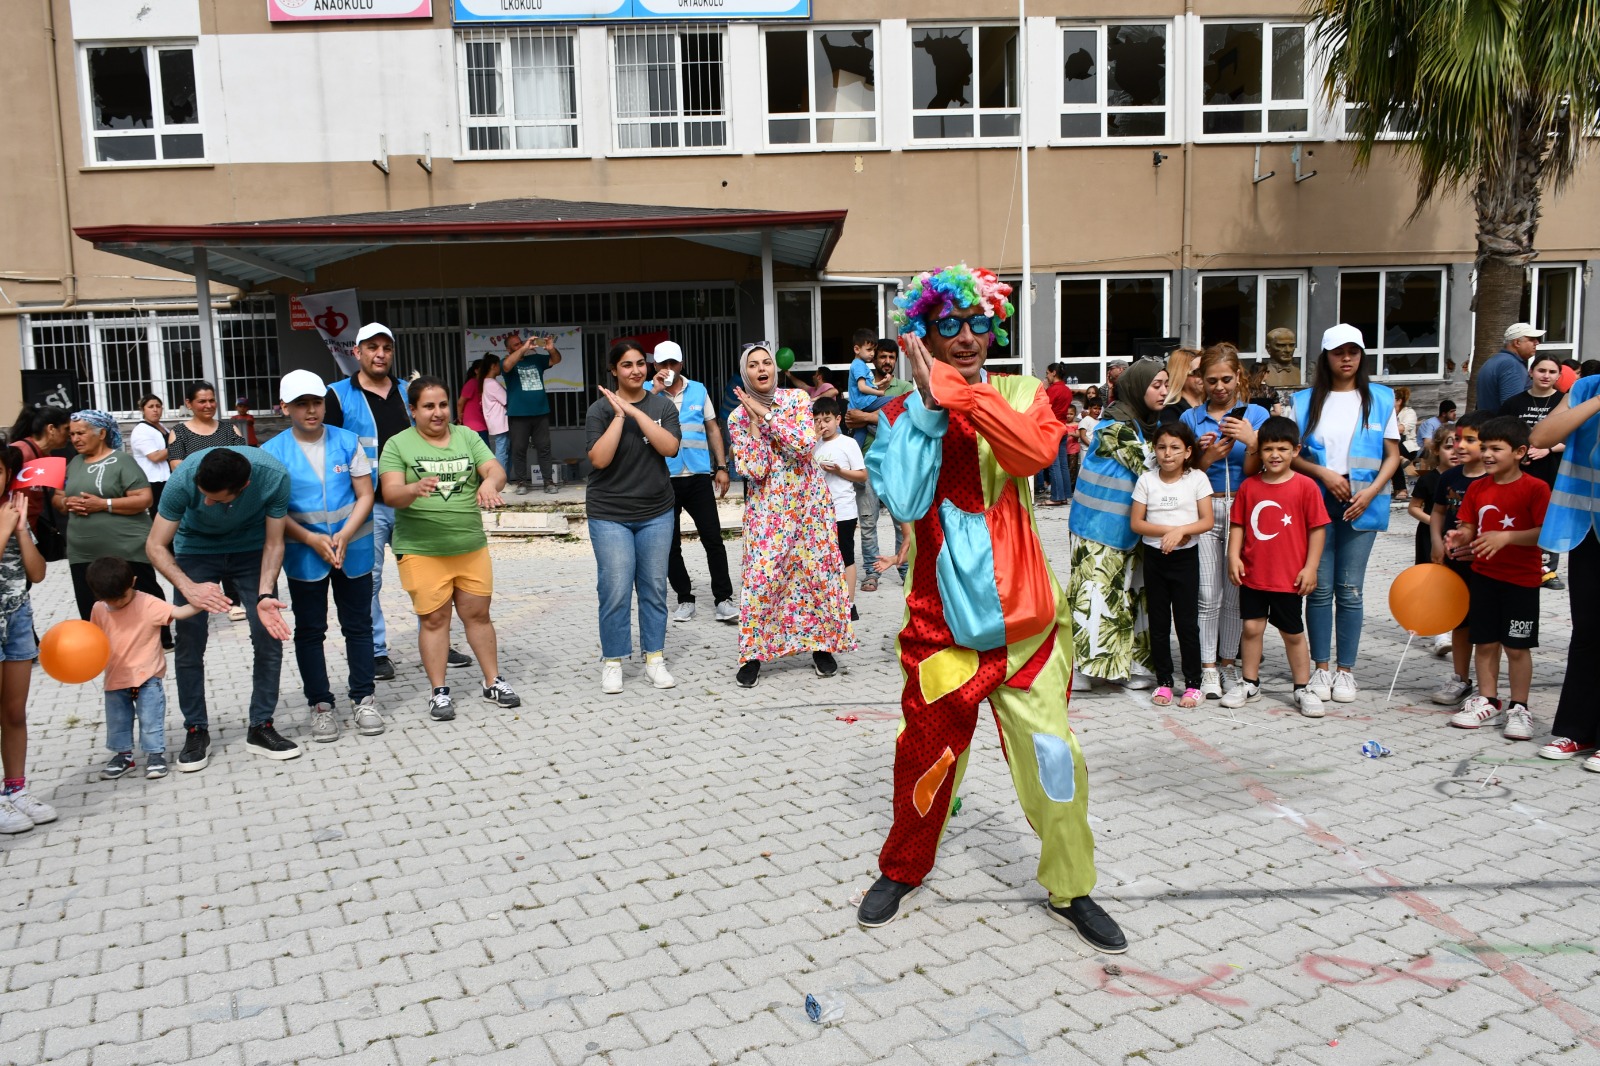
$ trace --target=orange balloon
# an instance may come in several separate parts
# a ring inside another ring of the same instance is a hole
[[[40,666],[53,678],[66,684],[82,684],[100,675],[108,663],[110,650],[108,637],[100,628],[88,621],[74,619],[60,622],[47,631],[39,643]]]
[[[1420,636],[1434,636],[1448,632],[1464,623],[1468,613],[1469,597],[1467,585],[1458,574],[1444,565],[1427,563],[1411,566],[1394,579],[1389,592],[1389,606],[1394,619],[1407,631]]]

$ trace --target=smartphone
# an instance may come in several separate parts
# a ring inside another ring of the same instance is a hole
[[[1247,411],[1247,405],[1240,405],[1228,413],[1225,418],[1243,419]]]

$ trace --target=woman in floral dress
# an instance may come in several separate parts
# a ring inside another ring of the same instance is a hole
[[[743,582],[740,614],[738,683],[746,689],[757,685],[762,662],[810,651],[817,676],[830,678],[838,672],[834,653],[856,649],[849,619],[849,603],[830,496],[822,473],[812,457],[817,440],[807,394],[798,390],[777,388],[777,369],[768,346],[749,345],[741,357],[742,388],[734,389],[740,404],[727,418],[734,458],[747,481],[744,539]]]

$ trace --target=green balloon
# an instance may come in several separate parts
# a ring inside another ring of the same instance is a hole
[[[775,355],[775,362],[778,368],[783,371],[787,371],[792,368],[796,360],[795,353],[789,347],[780,347]]]

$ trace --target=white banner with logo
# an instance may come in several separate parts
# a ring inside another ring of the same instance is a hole
[[[359,368],[353,352],[356,335],[361,325],[358,295],[356,289],[345,289],[325,293],[291,296],[291,326],[296,329],[314,328],[319,332],[341,373],[347,376]]]
[[[468,330],[465,334],[464,350],[468,365],[490,352],[505,358],[507,337],[516,337],[519,341],[532,337],[554,337],[554,348],[562,355],[562,362],[549,368],[543,375],[544,386],[547,392],[581,392],[585,391],[582,328],[553,325],[536,328],[504,328],[488,330]]]
[[[430,18],[432,14],[432,0],[268,0],[269,21],[276,22],[370,19]]]

